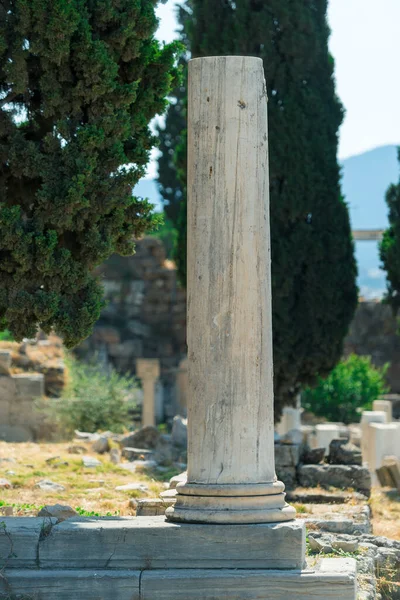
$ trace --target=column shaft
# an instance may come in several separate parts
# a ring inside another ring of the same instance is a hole
[[[294,511],[284,503],[283,484],[276,482],[274,456],[273,380],[267,129],[267,96],[261,59],[246,57],[212,57],[192,60],[189,64],[188,131],[188,351],[189,386],[188,423],[188,482],[178,486],[177,505],[166,514],[174,520],[197,520],[215,522],[260,522],[286,520],[294,517]]]

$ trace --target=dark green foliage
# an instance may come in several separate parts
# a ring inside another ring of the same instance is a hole
[[[343,340],[357,304],[356,267],[347,207],[340,193],[337,145],[338,130],[343,118],[343,108],[335,94],[333,73],[334,65],[328,50],[327,0],[209,0],[189,0],[180,8],[179,18],[184,28],[187,45],[193,57],[209,55],[251,55],[263,58],[269,96],[269,128],[274,354],[276,417],[280,414],[283,405],[292,401],[301,384],[312,384],[318,374],[325,377],[341,357]],[[169,174],[169,182],[174,180],[182,195],[177,259],[181,277],[184,282],[186,273],[186,251],[185,170],[182,166],[186,143],[184,130],[179,134],[181,112],[175,107],[170,108],[167,118],[166,131],[172,130],[177,143],[175,155],[175,175]],[[175,188],[171,196],[179,197]]]
[[[174,56],[176,48],[172,45],[160,48],[153,36],[157,26],[154,10],[157,0],[4,0],[0,6],[0,102],[0,329],[7,327],[17,339],[33,336],[39,326],[47,333],[52,327],[63,337],[66,346],[73,346],[89,334],[102,306],[102,287],[93,274],[93,268],[115,252],[126,256],[134,251],[133,239],[152,226],[151,206],[148,202],[132,196],[132,189],[143,174],[154,140],[148,128],[148,121],[165,107],[165,98],[175,81]]]
[[[149,234],[159,239],[163,242],[165,249],[167,258],[172,259],[174,254],[174,250],[176,245],[177,237],[178,233],[171,220],[164,214],[163,217],[163,222],[155,231]]]
[[[383,239],[380,245],[380,255],[384,268],[387,273],[387,292],[386,299],[392,307],[396,314],[400,306],[400,177],[399,183],[390,185],[387,191],[386,196],[386,200],[389,210],[389,227],[384,233]],[[398,158],[400,164],[400,146],[398,149]]]
[[[160,139],[159,148],[161,155],[158,161],[158,183],[159,191],[163,201],[165,214],[176,228],[178,223],[181,204],[186,204],[182,202],[184,191],[177,173],[177,167],[176,152],[178,147],[184,143],[184,133],[186,129],[185,102],[186,94],[186,87],[182,84],[174,88],[173,95],[174,100],[167,109],[167,116],[168,128],[158,127],[159,139]],[[186,70],[184,76],[186,80]]]
[[[360,421],[361,410],[371,410],[373,401],[388,391],[385,381],[385,374],[389,365],[379,368],[373,367],[370,357],[364,356],[358,356],[353,354],[341,362],[334,368],[326,379],[319,378],[317,386],[313,389],[306,388],[302,394],[302,406],[316,415],[335,422],[353,423]]]

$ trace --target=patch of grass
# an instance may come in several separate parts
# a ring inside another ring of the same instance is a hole
[[[84,468],[81,456],[68,454],[68,448],[72,443],[12,443],[0,442],[0,457],[12,458],[16,462],[0,464],[0,477],[6,477],[13,484],[13,488],[1,491],[0,506],[13,506],[16,516],[35,516],[41,507],[58,503],[68,505],[74,508],[79,507],[89,516],[133,516],[136,510],[129,505],[129,501],[132,496],[132,491],[116,491],[115,487],[128,483],[143,483],[150,489],[147,493],[138,491],[135,497],[157,497],[164,489],[161,479],[165,480],[179,472],[175,469],[171,469],[161,478],[157,472],[145,473],[133,473],[109,462],[108,455],[96,455],[92,452],[90,443],[79,442],[87,449],[86,454],[97,457],[101,462],[101,466],[96,468]],[[60,492],[46,491],[35,488],[35,484],[41,479],[47,479],[63,485],[66,489]],[[67,461],[68,465],[49,464],[45,461],[56,456],[61,463]],[[7,470],[13,470],[16,474],[12,476],[6,475]]]
[[[299,514],[303,514],[311,511],[307,509],[307,508],[304,504],[298,503],[293,503],[292,506],[297,510],[295,511]]]

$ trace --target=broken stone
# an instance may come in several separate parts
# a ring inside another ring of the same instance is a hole
[[[122,456],[128,460],[131,461],[139,459],[143,460],[148,459],[151,457],[153,453],[152,450],[136,448],[126,447],[122,449]]]
[[[49,458],[44,461],[48,464],[51,464],[56,461],[60,460],[61,457],[59,456],[54,456]]]
[[[37,517],[52,517],[56,518],[58,523],[59,523],[70,518],[79,515],[73,508],[67,505],[54,504],[56,505],[46,505],[38,512]]]
[[[323,447],[321,448],[313,448],[315,449],[306,448],[303,454],[301,459],[303,464],[318,464],[323,462],[325,455],[325,448]]]
[[[301,444],[303,439],[303,435],[301,431],[296,429],[292,429],[285,434],[280,437],[279,442],[282,444],[290,444],[299,445]]]
[[[85,447],[77,445],[71,445],[73,446],[69,446],[67,450],[69,454],[83,454],[88,451],[87,450]]]
[[[0,489],[10,489],[13,487],[11,482],[8,480],[4,478],[0,478]]]
[[[147,492],[149,488],[145,485],[140,483],[131,483],[119,486],[118,486],[114,489],[117,491],[139,491],[145,493]]]
[[[357,465],[362,466],[362,460],[361,451],[358,447],[344,439],[336,439],[331,441],[329,448],[329,453],[328,460],[330,464]]]
[[[281,467],[297,467],[300,460],[300,445],[279,444],[275,444],[275,465],[277,469]]]
[[[359,542],[356,536],[341,534],[343,535],[335,535],[327,533],[321,533],[312,531],[314,532],[309,533],[308,538],[311,548],[315,551],[326,553],[331,553],[336,550],[337,551],[352,553],[357,551],[359,547]]]
[[[186,448],[187,444],[187,419],[178,415],[173,418],[172,433],[171,432],[172,437],[172,443],[177,446],[184,448]]]
[[[100,437],[100,434],[96,433],[82,432],[78,430],[75,430],[74,434],[76,439],[84,441],[94,442],[96,440]]]
[[[63,485],[55,483],[50,480],[42,480],[37,483],[36,483],[34,487],[41,490],[45,491],[60,492],[65,490],[66,489]]]
[[[95,452],[99,454],[103,454],[109,451],[110,450],[109,439],[107,436],[103,435],[102,434],[99,438],[92,443],[92,451]]]
[[[137,507],[136,514],[137,517],[150,516],[160,516],[164,515],[167,508],[175,503],[175,500],[171,501],[164,500],[159,498],[152,498],[150,499],[139,499],[137,503]]]
[[[121,453],[119,449],[117,448],[112,448],[109,453],[110,461],[111,463],[116,465],[120,463],[121,459]]]
[[[172,444],[172,440],[171,436],[167,435],[163,435],[159,437],[159,438],[154,454],[154,460],[158,463],[163,466],[169,466],[173,464],[179,457],[179,449]]]
[[[93,457],[89,456],[83,456],[82,458],[83,466],[89,468],[94,468],[102,465],[101,461]]]
[[[124,447],[138,448],[153,449],[155,448],[160,437],[160,434],[156,427],[150,426],[146,426],[141,429],[134,432],[122,438],[120,441],[121,446]]]
[[[332,546],[334,550],[340,550],[340,551],[352,553],[357,551],[359,547],[359,544],[357,539],[352,540],[350,539],[347,540],[343,539],[337,539],[333,541]]]
[[[1,506],[0,509],[0,514],[7,517],[13,516],[14,512],[14,510],[13,506]]]
[[[332,553],[333,551],[330,538],[325,537],[317,539],[310,533],[308,536],[309,543],[312,550],[323,553]]]

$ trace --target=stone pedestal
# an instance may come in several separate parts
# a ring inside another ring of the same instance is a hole
[[[367,438],[365,441],[365,453],[363,457],[367,464],[371,474],[373,484],[377,483],[376,469],[380,468],[383,464],[385,456],[393,456],[400,460],[400,423],[380,423],[372,422],[368,425],[367,434]]]
[[[177,390],[179,409],[179,414],[185,416],[187,415],[188,393],[188,360],[186,356],[185,358],[180,361],[179,365],[179,369],[177,375]]]
[[[188,482],[177,484],[177,503],[165,512],[170,521],[216,523],[257,523],[287,521],[294,518],[296,511],[285,502],[284,485],[276,479],[274,455],[273,379],[267,123],[267,98],[262,59],[248,57],[210,57],[189,61],[188,136],[188,358],[189,383],[188,406]]]
[[[277,433],[282,436],[292,430],[301,430],[301,417],[302,409],[293,407],[284,407],[281,420],[277,426]]]
[[[136,364],[136,370],[137,376],[142,380],[143,396],[142,419],[142,426],[155,426],[156,422],[155,413],[155,388],[157,380],[160,375],[160,365],[158,359],[137,359]]]
[[[388,400],[377,400],[373,402],[373,411],[385,412],[386,414],[386,421],[387,423],[391,423],[393,419],[392,414],[392,402]]]
[[[316,447],[325,447],[326,453],[328,456],[329,452],[329,448],[331,441],[335,439],[340,439],[341,435],[340,427],[335,424],[322,424],[316,425]]]
[[[368,429],[370,423],[386,423],[386,413],[383,411],[364,411],[361,416],[360,427],[361,425],[361,447],[362,457],[363,463],[368,463],[369,459],[369,453],[368,442],[369,433]]]

